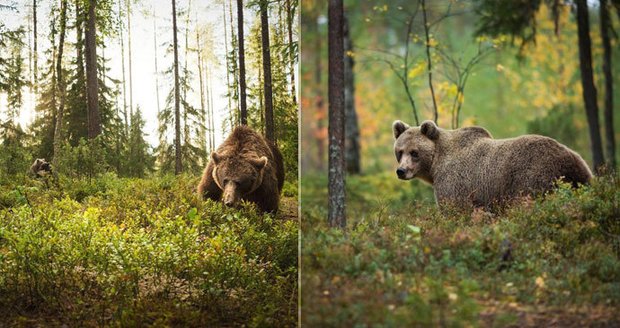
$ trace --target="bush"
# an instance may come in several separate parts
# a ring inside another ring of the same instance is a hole
[[[72,326],[115,325],[129,326],[140,324],[192,326],[226,324],[258,326],[291,326],[296,323],[297,267],[297,223],[258,213],[253,205],[238,210],[226,208],[219,203],[199,200],[193,189],[198,178],[186,176],[151,179],[120,179],[111,173],[88,180],[73,179],[61,176],[62,198],[54,188],[47,190],[42,186],[22,187],[23,191],[3,189],[0,197],[0,272],[0,312],[9,323],[24,320],[23,315],[40,324],[68,324]]]

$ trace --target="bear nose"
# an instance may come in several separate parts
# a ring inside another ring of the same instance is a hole
[[[226,206],[231,207],[233,204],[234,203],[230,200],[226,200],[225,203]]]
[[[405,174],[405,170],[401,168],[398,168],[396,171],[397,176],[400,178],[402,178]]]

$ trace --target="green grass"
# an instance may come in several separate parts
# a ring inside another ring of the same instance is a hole
[[[254,205],[248,205],[239,210],[226,208],[219,203],[200,200],[194,191],[198,178],[188,176],[145,179],[119,179],[111,174],[90,180],[72,180],[61,178],[59,187],[46,188],[44,184],[21,177],[9,185],[0,186],[0,306],[3,322],[13,325],[126,326],[144,325],[167,326],[218,326],[225,325],[268,326],[293,326],[297,321],[297,253],[298,221],[258,213]],[[295,198],[284,198],[283,203],[296,203]]]
[[[591,186],[575,190],[565,186],[542,199],[528,200],[499,214],[481,212],[465,213],[440,213],[429,197],[430,188],[417,183],[407,183],[383,176],[348,177],[347,228],[343,231],[327,227],[325,204],[316,200],[326,197],[322,178],[308,177],[302,182],[302,324],[309,326],[384,327],[409,326],[547,326],[552,323],[562,326],[620,325],[617,315],[620,306],[620,180],[616,178],[597,178]]]

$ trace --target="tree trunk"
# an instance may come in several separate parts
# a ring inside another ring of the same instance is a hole
[[[231,43],[231,50],[233,86],[231,89],[231,92],[236,103],[234,113],[232,107],[229,107],[230,114],[231,120],[230,118],[231,131],[234,127],[234,126],[239,124],[240,120],[240,111],[239,88],[238,59],[238,47],[237,45],[238,41],[237,37],[235,33],[235,28],[233,18],[233,13],[232,0],[229,0],[229,17],[230,21]]]
[[[201,121],[200,134],[199,139],[201,148],[207,153],[207,144],[206,140],[207,136],[207,117],[205,105],[205,99],[203,71],[203,58],[201,53],[202,51],[202,47],[200,43],[199,31],[196,28],[196,45],[197,61],[199,73],[200,102],[201,116]]]
[[[590,140],[592,151],[594,171],[598,173],[604,161],[600,131],[596,88],[594,84],[592,65],[591,42],[589,28],[588,6],[586,0],[576,0],[579,47],[579,53],[581,77],[586,114],[589,127]]]
[[[180,174],[182,171],[181,146],[180,108],[179,74],[178,69],[178,49],[177,28],[176,5],[176,0],[172,0],[172,10],[173,32],[174,71],[174,97],[175,119],[175,138],[174,142],[175,146],[175,174]]]
[[[354,60],[352,55],[353,51],[353,45],[350,37],[348,20],[345,17],[344,22],[344,74],[345,124],[345,155],[347,172],[353,174],[359,174],[361,170],[360,166],[359,129],[357,116],[355,106],[355,99]]]
[[[64,79],[62,64],[66,31],[67,0],[61,0],[60,17],[60,29],[58,50],[56,64],[56,70],[57,72],[56,77],[57,81],[56,85],[59,98],[59,105],[56,114],[56,118],[54,134],[53,149],[53,164],[56,165],[58,161],[58,157],[60,152],[60,148],[63,141],[62,127],[63,123],[64,110],[66,95],[66,89]]]
[[[266,139],[276,144],[274,121],[273,113],[272,86],[271,63],[268,14],[268,0],[264,0],[260,2],[261,26],[262,54],[264,82],[264,96],[265,118],[265,135]]]
[[[292,27],[294,18],[294,13],[292,7],[291,0],[286,0],[287,23],[288,43],[290,48],[289,55],[290,76],[291,92],[292,98],[294,103],[297,102],[296,98],[295,75],[295,55],[292,50],[293,44],[293,31]]]
[[[129,120],[131,121],[133,118],[133,95],[132,72],[132,57],[131,34],[131,0],[126,0],[127,10],[127,18],[128,40],[128,58],[129,92],[129,107],[130,111]]]
[[[38,50],[37,33],[38,35],[37,28],[37,0],[33,0],[33,53],[34,51],[33,58],[34,80],[34,86],[35,94],[39,93],[38,92]]]
[[[325,152],[323,133],[324,125],[324,98],[321,91],[322,83],[321,47],[323,41],[320,37],[320,26],[318,17],[314,17],[315,24],[311,25],[316,28],[317,37],[315,39],[315,83],[316,92],[315,96],[316,118],[317,124],[315,137],[316,135],[317,158],[318,156],[317,167],[320,172],[324,169],[324,150]]]
[[[328,219],[330,226],[344,228],[346,227],[345,206],[345,181],[344,141],[345,137],[344,124],[344,60],[343,19],[343,0],[329,0],[328,15],[328,37],[329,75],[328,79],[329,123],[329,183],[328,188],[329,196]]]
[[[239,93],[240,109],[240,119],[242,125],[247,125],[247,113],[246,92],[245,69],[244,39],[243,20],[243,0],[237,0],[237,9],[238,31],[239,64],[239,87],[240,95]]]
[[[119,19],[119,31],[120,35],[121,57],[122,80],[123,96],[123,105],[124,127],[125,135],[128,136],[129,134],[129,122],[127,112],[127,101],[126,82],[125,61],[124,38],[123,29],[123,25],[121,15],[121,0],[118,1]]]
[[[604,51],[603,58],[603,66],[605,93],[604,104],[604,117],[605,133],[607,153],[608,169],[615,170],[616,166],[615,149],[615,136],[613,123],[613,87],[612,64],[612,51],[609,32],[611,28],[611,23],[608,4],[607,0],[601,0],[599,5],[600,13],[600,25],[601,37]]]
[[[226,62],[226,74],[227,92],[228,110],[231,111],[232,107],[232,87],[230,83],[230,74],[229,65],[230,65],[229,61],[227,28],[226,13],[226,1],[223,1],[223,18],[224,38],[225,54],[226,54],[225,58]],[[211,145],[209,148],[211,149]]]
[[[154,61],[155,77],[157,108],[157,110],[158,116],[161,111],[159,87],[159,83],[158,79],[159,73],[158,67],[157,44],[157,33],[156,18],[154,8],[153,10],[153,18],[154,40]],[[124,80],[124,76],[123,74],[123,78]],[[124,81],[123,79],[123,83],[124,85]]]
[[[98,97],[97,59],[96,52],[96,0],[89,0],[88,16],[85,37],[86,72],[87,80],[87,97],[88,119],[88,138],[91,139],[97,137],[101,132],[101,122],[99,110]]]

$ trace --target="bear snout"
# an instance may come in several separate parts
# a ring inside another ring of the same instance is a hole
[[[399,179],[404,179],[405,177],[406,171],[403,169],[399,167],[398,169],[397,167],[396,173]]]

